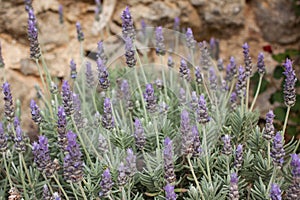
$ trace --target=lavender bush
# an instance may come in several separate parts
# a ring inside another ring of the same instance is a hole
[[[121,13],[124,54],[113,56],[119,62],[113,62],[106,52],[104,40],[97,44],[97,61],[86,60],[83,55],[84,31],[79,22],[74,27],[80,47],[81,63],[70,62],[71,74],[60,83],[50,76],[47,65],[42,62],[42,54],[39,47],[37,23],[31,1],[25,1],[28,14],[28,33],[30,45],[30,57],[34,59],[40,71],[44,90],[39,90],[39,98],[31,101],[30,106],[32,119],[38,130],[38,141],[30,141],[20,126],[18,107],[9,83],[4,81],[2,88],[4,112],[0,126],[1,177],[0,182],[0,196],[6,199],[100,199],[133,200],[149,199],[166,200],[184,199],[188,200],[253,199],[282,199],[295,200],[299,199],[300,178],[300,157],[296,153],[300,142],[293,139],[286,144],[283,137],[287,123],[290,108],[295,104],[295,87],[296,79],[292,61],[288,59],[284,62],[286,80],[283,91],[287,110],[285,125],[283,130],[275,130],[273,123],[275,117],[271,109],[267,115],[264,129],[258,126],[259,111],[255,109],[256,94],[253,102],[249,102],[250,78],[253,70],[258,70],[261,80],[266,71],[263,54],[258,55],[257,66],[253,65],[248,44],[241,45],[241,55],[244,55],[244,63],[237,63],[232,56],[225,70],[226,59],[219,58],[216,48],[217,40],[212,39],[209,47],[204,40],[197,45],[190,28],[183,34],[179,33],[180,28],[179,19],[175,19],[174,31],[164,29],[160,26],[150,31],[144,22],[142,31],[135,30],[129,6]],[[160,64],[153,63],[147,53],[136,53],[141,50],[156,52]],[[101,11],[100,1],[96,1],[97,17]],[[144,37],[141,43],[135,35],[141,32]],[[63,23],[62,7],[58,19]],[[138,42],[147,47],[138,49]],[[76,70],[82,65],[83,74]]]

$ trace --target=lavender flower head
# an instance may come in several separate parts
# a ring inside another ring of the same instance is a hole
[[[103,61],[104,65],[106,65],[108,60],[108,58],[106,54],[105,53],[103,45],[103,41],[99,41],[97,44],[97,52],[96,56],[98,60],[99,58]]]
[[[219,58],[217,62],[217,66],[219,70],[219,71],[223,71],[224,70],[224,66],[223,59],[221,58]]]
[[[112,113],[112,108],[110,98],[105,98],[104,101],[103,108],[103,112],[104,112],[102,116],[102,126],[106,129],[110,130],[114,128],[115,126],[115,124]]]
[[[199,45],[201,55],[200,56],[200,67],[201,67],[205,70],[206,70],[213,66],[211,59],[210,53],[209,53],[206,42],[204,41],[202,42],[200,42]]]
[[[14,112],[13,101],[11,93],[10,86],[8,82],[5,82],[2,87],[4,96],[4,114],[7,120],[10,122],[13,120],[14,116]]]
[[[236,173],[232,173],[231,176],[230,180],[230,184],[229,199],[232,200],[239,200],[239,196],[238,183],[238,175]]]
[[[273,159],[273,161],[274,165],[280,168],[282,167],[284,161],[284,157],[285,153],[283,146],[283,139],[280,133],[281,132],[277,132],[273,140],[273,142],[271,152],[271,156]]]
[[[107,167],[106,171],[105,169],[102,175],[102,179],[100,183],[101,191],[99,192],[99,196],[102,197],[107,197],[110,193],[112,189],[113,183],[110,172],[110,171]]]
[[[196,91],[192,91],[190,104],[190,108],[193,110],[196,110],[198,106],[198,99]]]
[[[217,61],[219,57],[219,41],[212,37],[210,40],[210,51],[212,58],[216,59]]]
[[[130,89],[128,81],[124,79],[125,80],[122,80],[120,88],[122,94],[122,98],[126,101],[128,101],[126,102],[130,101]]]
[[[266,70],[264,60],[264,54],[261,52],[260,54],[259,52],[258,59],[257,63],[258,73],[261,75],[265,74]]]
[[[168,59],[167,64],[169,68],[173,68],[175,64],[172,58],[172,56],[169,56]]]
[[[283,94],[284,92],[284,97],[285,105],[289,107],[290,107],[294,106],[296,101],[295,86],[297,79],[295,73],[295,72],[293,69],[292,62],[291,60],[287,58],[285,63],[283,64],[285,69],[286,70],[282,73],[286,76],[284,85],[284,89]]]
[[[167,184],[164,188],[165,192],[165,196],[166,200],[176,200],[177,198],[177,196],[174,190],[174,186],[170,185],[172,184],[167,183]]]
[[[74,115],[74,120],[76,125],[78,129],[82,129],[85,125],[85,124],[84,120],[82,116],[81,103],[80,96],[78,94],[74,93],[73,94],[74,110],[75,110]]]
[[[281,191],[278,185],[277,184],[273,184],[271,185],[270,196],[271,200],[280,200],[282,199],[281,192]]]
[[[164,40],[163,31],[161,26],[160,26],[158,27],[157,27],[155,32],[156,40],[156,54],[159,55],[165,55],[166,51],[166,46],[165,48]]]
[[[126,169],[126,173],[127,173],[129,177],[133,177],[137,171],[136,162],[136,157],[133,152],[131,148],[127,149],[127,154],[125,167]]]
[[[60,3],[58,10],[59,16],[59,20],[60,24],[63,24],[64,22],[63,9],[63,7]]]
[[[180,88],[179,93],[179,101],[180,105],[184,105],[186,102],[186,93],[184,89],[185,88]]]
[[[197,126],[193,126],[191,130],[193,137],[193,147],[194,151],[193,152],[193,156],[197,157],[198,155],[199,157],[202,152],[201,144],[199,136],[199,132]]]
[[[147,30],[146,29],[147,25],[145,21],[144,20],[143,18],[141,21],[141,31],[143,35],[144,39],[145,40],[146,40],[147,34]]]
[[[300,157],[296,154],[295,153],[291,155],[292,159],[290,164],[292,168],[292,174],[295,181],[296,179],[296,182],[299,182],[300,180]]]
[[[185,36],[186,38],[187,47],[191,49],[195,49],[195,46],[196,42],[194,38],[193,33],[191,28],[187,28],[187,31]]]
[[[247,43],[246,43],[242,46],[243,48],[244,59],[245,67],[245,74],[247,78],[251,76],[252,74],[252,62],[251,58],[249,54],[249,47]]]
[[[96,6],[95,9],[95,19],[98,23],[100,20],[100,16],[99,16],[101,11],[100,10],[98,6]]]
[[[205,99],[203,94],[201,94],[199,98],[198,105],[198,107],[196,111],[197,113],[197,119],[198,123],[203,124],[205,124],[209,122],[210,121],[210,117],[208,115],[208,110],[207,108]]]
[[[103,135],[99,134],[98,141],[99,142],[98,149],[99,149],[101,153],[107,153],[109,148],[107,140]]]
[[[231,138],[229,135],[224,135],[222,138],[223,143],[224,143],[222,151],[222,153],[226,155],[230,155],[232,153]]]
[[[28,13],[30,9],[33,9],[32,4],[32,0],[24,0],[25,8],[25,9]]]
[[[163,152],[164,162],[164,171],[165,175],[164,176],[165,180],[169,183],[174,183],[176,180],[176,175],[175,175],[173,159],[172,142],[171,140],[168,136],[164,141],[164,148]]]
[[[58,192],[54,192],[53,195],[53,200],[61,200],[60,195],[59,196]]]
[[[36,19],[34,12],[32,9],[29,9],[28,14],[28,39],[30,43],[30,57],[33,59],[39,59],[41,55],[40,48],[38,40],[38,32],[37,28]]]
[[[85,41],[84,40],[84,32],[83,34],[82,28],[80,22],[77,22],[76,24],[77,38],[79,42]]]
[[[235,153],[234,166],[238,169],[240,169],[242,165],[243,161],[243,146],[240,144],[239,144],[236,149]]]
[[[108,78],[109,74],[107,69],[103,61],[99,58],[98,57],[97,62],[98,78],[100,87],[102,88],[100,89],[107,90],[109,88],[110,84],[110,80]]]
[[[209,70],[209,75],[210,89],[215,91],[217,88],[217,77],[213,67],[210,67]]]
[[[67,144],[66,132],[66,128],[67,124],[66,114],[63,107],[61,106],[59,106],[58,109],[58,115],[57,113],[58,119],[57,124],[58,140],[58,144],[60,148],[63,152]]]
[[[169,107],[163,100],[159,105],[159,114],[167,114]]]
[[[76,79],[77,76],[76,65],[75,61],[72,59],[71,58],[70,64],[70,68],[71,70],[70,75],[72,79]]]
[[[134,128],[134,133],[135,143],[138,149],[142,150],[143,149],[146,142],[146,137],[144,131],[144,127],[143,129],[141,121],[137,118],[136,117],[134,124],[135,130]]]
[[[34,100],[32,99],[30,103],[31,113],[32,119],[35,123],[39,125],[42,121],[42,117],[40,111],[40,109]]]
[[[189,81],[191,80],[190,69],[188,67],[186,60],[182,59],[181,58],[179,72],[180,73],[180,77],[184,78],[185,80]]]
[[[186,156],[190,154],[193,154],[194,150],[193,141],[194,143],[194,136],[191,130],[189,114],[186,110],[183,110],[181,113],[181,117],[180,130],[182,138],[182,148],[181,150],[182,154]]]
[[[63,171],[64,179],[67,181],[72,181],[70,182],[76,183],[81,181],[83,177],[83,169],[82,152],[81,154],[79,145],[76,140],[77,135],[71,131],[70,130],[67,134],[67,145],[66,149],[65,149],[67,153],[65,157],[64,158]]]
[[[275,129],[273,123],[274,118],[275,116],[272,110],[268,110],[270,111],[266,114],[266,121],[265,128],[263,132],[263,136],[266,140],[271,141],[275,134]]]
[[[73,94],[70,88],[70,86],[67,80],[64,80],[62,86],[62,93],[61,91],[62,98],[62,102],[64,109],[65,112],[67,116],[72,116],[70,115],[74,112],[73,101]]]
[[[5,135],[2,122],[0,122],[0,153],[2,153],[6,152],[8,146],[7,145],[7,136]]]
[[[129,10],[129,7],[127,6],[124,11],[123,11],[121,16],[122,22],[122,30],[123,38],[131,37],[129,38],[133,39],[135,38],[135,32],[133,20],[131,16],[131,14]]]
[[[43,188],[42,199],[45,200],[51,200],[51,196],[52,197],[48,187],[47,184],[44,184]]]
[[[94,77],[91,64],[90,62],[86,62],[86,73],[85,71],[86,79],[86,83],[88,87],[89,88],[93,88],[94,84]]]
[[[152,85],[153,84],[146,84],[146,88],[144,94],[143,94],[145,102],[146,102],[146,109],[151,113],[152,113],[156,112],[157,108],[157,99],[155,95],[154,94],[154,89]]]
[[[239,96],[240,98],[241,96],[241,98],[245,96],[246,92],[246,77],[247,79],[246,73],[243,67],[241,65],[239,68],[239,72],[238,79],[236,85],[236,91]]]
[[[233,80],[234,77],[237,73],[236,65],[234,57],[231,56],[230,59],[230,63],[227,65],[226,69],[226,73],[225,80],[229,82]]]
[[[176,31],[180,31],[180,18],[179,17],[175,17],[174,20],[174,25],[173,29]]]
[[[127,66],[131,68],[135,66],[136,65],[136,61],[137,61],[135,57],[135,51],[133,47],[133,41],[130,37],[126,37],[128,38],[125,38],[125,52],[126,62]]]
[[[24,153],[26,150],[26,146],[23,135],[22,131],[20,126],[17,126],[16,129],[16,137],[14,138],[15,146],[14,146],[17,152],[22,153]]]
[[[2,55],[2,51],[1,42],[0,43],[0,68],[3,68],[5,65]]]
[[[203,83],[203,79],[200,68],[201,67],[197,66],[195,68],[195,80],[198,85],[202,84]]]
[[[119,186],[123,186],[127,183],[128,179],[127,175],[126,174],[126,170],[123,162],[121,162],[118,168],[118,178],[117,176],[118,184]]]

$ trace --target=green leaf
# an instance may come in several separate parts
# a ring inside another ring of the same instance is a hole
[[[285,119],[286,112],[286,108],[282,107],[278,107],[274,109],[274,113],[276,117],[276,119],[278,119],[280,121],[284,121]]]
[[[277,65],[273,73],[273,77],[276,79],[279,79],[284,76],[283,75],[284,70],[282,66],[278,65]]]

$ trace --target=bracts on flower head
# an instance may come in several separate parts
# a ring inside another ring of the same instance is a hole
[[[169,183],[174,183],[176,181],[176,177],[174,167],[173,159],[172,142],[170,138],[168,136],[164,141],[164,148],[163,152],[164,164],[164,170],[165,176],[164,174],[165,180]]]
[[[1,42],[0,43],[0,68],[3,68],[5,65],[2,55],[2,51]]]
[[[155,37],[156,35],[156,54],[159,55],[165,55],[166,51],[166,46],[165,48],[164,40],[163,31],[161,26],[160,26],[156,28]]]
[[[76,140],[77,135],[71,131],[70,130],[67,134],[67,147],[65,148],[66,152],[66,154],[64,158],[63,171],[64,178],[66,181],[70,181],[73,183],[77,183],[81,181],[83,177],[83,169],[82,152],[81,154],[79,145]]]
[[[17,152],[22,153],[24,153],[26,150],[26,145],[24,139],[23,133],[20,126],[17,126],[15,132],[16,130],[16,137],[14,139],[15,144],[14,146]]]
[[[109,74],[107,69],[105,65],[104,64],[103,59],[102,61],[99,57],[97,60],[97,62],[98,78],[100,87],[102,88],[100,89],[107,90],[109,88],[110,84],[110,80],[108,78]]]
[[[175,64],[172,58],[172,56],[169,56],[168,59],[167,64],[169,68],[173,68]]]
[[[146,103],[146,110],[147,108],[148,112],[153,113],[157,111],[157,99],[155,95],[154,94],[154,89],[152,85],[153,84],[146,84],[146,88],[144,93],[143,96]]]
[[[240,144],[239,144],[236,149],[235,151],[234,166],[238,169],[240,169],[242,165],[243,161],[243,146]]]
[[[66,128],[67,124],[66,114],[63,107],[61,106],[59,106],[58,109],[58,114],[57,112],[58,119],[57,123],[58,141],[58,145],[61,150],[64,151],[67,144],[66,132]]]
[[[234,111],[236,109],[237,105],[237,97],[236,92],[232,92],[232,94],[230,96],[230,106],[232,111]]]
[[[244,97],[246,93],[246,73],[243,67],[241,66],[240,65],[239,70],[238,79],[236,85],[236,92],[240,98]]]
[[[275,129],[273,123],[274,118],[275,116],[272,110],[268,110],[270,111],[266,114],[266,122],[265,127],[263,133],[263,137],[267,140],[269,141],[272,140],[275,134]]]
[[[62,103],[64,108],[64,112],[65,112],[67,116],[71,116],[72,115],[74,111],[73,100],[73,94],[70,88],[70,86],[68,82],[69,81],[64,80],[62,86],[62,90],[61,94],[62,98]]]
[[[284,96],[284,101],[286,106],[294,106],[296,101],[296,94],[295,85],[297,80],[295,72],[293,69],[292,62],[291,60],[287,58],[285,63],[283,64],[284,66],[285,71],[282,73],[285,75],[284,92],[283,90]]]
[[[79,42],[85,41],[84,40],[84,32],[83,34],[82,28],[80,22],[77,22],[76,24],[77,38]]]
[[[86,71],[85,73],[86,77],[86,81],[87,87],[91,89],[92,88],[94,87],[94,77],[92,69],[91,63],[87,61],[86,64]]]
[[[185,34],[187,46],[189,49],[195,49],[195,46],[196,42],[194,38],[193,33],[191,28],[187,28],[186,35]]]
[[[133,152],[131,148],[127,149],[127,154],[125,166],[126,171],[126,175],[127,173],[129,177],[133,177],[137,171],[136,162],[136,157]]]
[[[203,83],[203,79],[200,68],[201,67],[197,66],[195,68],[195,80],[198,85],[202,84]]]
[[[106,65],[108,60],[108,58],[106,54],[105,53],[103,45],[103,41],[99,41],[97,44],[97,59],[99,59],[99,58],[103,61],[104,65]]]
[[[203,94],[201,94],[199,98],[198,105],[198,107],[196,111],[197,115],[197,119],[198,123],[203,124],[205,124],[209,122],[210,120],[210,118],[208,114],[208,110],[207,108],[205,99]]]
[[[169,183],[167,183],[167,184],[164,188],[165,192],[165,196],[166,200],[176,200],[177,198],[177,196],[174,190],[174,186]]]
[[[144,129],[141,122],[138,118],[136,118],[134,124],[134,133],[135,143],[138,149],[142,150],[143,149],[146,142],[146,137],[144,131]]]
[[[7,136],[4,132],[3,125],[0,121],[0,153],[2,153],[6,152],[8,146],[7,145]]]
[[[123,162],[121,162],[118,168],[118,178],[117,176],[118,184],[119,186],[123,186],[127,183],[128,179],[128,177],[126,173],[126,169]]]
[[[173,27],[174,31],[180,31],[180,18],[179,17],[175,17],[174,20],[174,26]]]
[[[271,156],[273,159],[273,164],[279,168],[281,168],[283,164],[284,160],[285,152],[283,147],[284,143],[283,144],[283,139],[280,132],[277,132],[274,138],[273,139],[272,147],[271,152]]]
[[[103,113],[101,121],[102,121],[102,125],[104,128],[109,130],[114,128],[115,126],[115,124],[112,112],[112,107],[111,103],[110,98],[106,98],[104,99],[103,108]]]
[[[198,106],[198,99],[196,91],[192,91],[190,104],[190,108],[193,110],[196,110]]]
[[[180,88],[179,93],[179,99],[178,97],[180,105],[185,105],[186,101],[186,90],[185,92],[184,88]]]
[[[227,66],[226,69],[226,73],[225,80],[229,82],[233,80],[233,79],[237,73],[236,65],[234,57],[231,56],[230,58],[230,62]]]
[[[28,13],[30,9],[33,9],[32,4],[32,0],[24,0],[25,5],[25,9]]]
[[[70,75],[72,79],[76,79],[77,76],[76,65],[75,61],[72,59],[71,59],[70,63],[70,67],[71,71],[70,69]]]
[[[193,147],[194,151],[193,152],[193,156],[197,157],[200,156],[201,152],[202,153],[201,143],[200,141],[199,132],[197,127],[196,125],[192,127],[191,131],[193,135]]]
[[[247,43],[246,43],[242,46],[243,48],[244,59],[245,67],[245,72],[246,78],[250,77],[252,74],[252,60],[249,53],[249,47]]]
[[[190,70],[188,67],[186,60],[182,59],[181,58],[179,72],[180,73],[180,77],[181,77],[187,80],[188,81],[192,80],[191,79]]]
[[[261,75],[265,74],[266,70],[264,62],[264,55],[261,51],[261,53],[259,53],[257,63],[257,69],[259,74]]]
[[[42,121],[43,119],[41,113],[40,114],[40,109],[34,100],[32,99],[30,103],[31,113],[32,119],[35,123],[39,125]]]
[[[217,81],[217,77],[213,67],[210,67],[209,70],[209,77],[210,89],[214,91],[216,90],[218,85]]]
[[[39,59],[41,55],[40,48],[38,40],[38,34],[36,18],[34,13],[33,9],[29,9],[28,12],[28,37],[30,44],[30,57],[33,59]]]
[[[11,93],[10,86],[8,82],[5,82],[2,87],[4,96],[4,103],[5,101],[4,108],[4,114],[6,118],[9,122],[12,122],[14,117],[14,112],[13,101]]]
[[[296,182],[300,183],[300,159],[299,155],[298,155],[294,153],[294,154],[291,155],[292,159],[290,164],[292,168],[292,174],[293,178]]]
[[[136,61],[137,61],[135,57],[135,51],[133,46],[133,42],[132,38],[128,37],[126,38],[125,39],[125,52],[126,62],[127,66],[131,68],[135,66],[136,65]]]
[[[15,116],[14,119],[13,123],[14,127],[15,130],[19,125],[20,127],[20,121],[18,116]]]
[[[217,66],[219,71],[223,71],[224,70],[224,66],[223,59],[221,58],[219,58],[217,62]]]
[[[51,200],[52,198],[50,191],[47,185],[48,184],[44,184],[43,188],[42,199],[45,200]]]
[[[222,137],[223,145],[222,153],[226,155],[230,155],[232,153],[231,138],[229,135],[225,135]]]
[[[291,155],[292,159],[290,165],[292,169],[292,182],[288,189],[286,191],[286,199],[289,200],[298,200],[298,199],[300,195],[300,158],[297,154],[293,154]]]
[[[180,130],[182,138],[182,147],[181,151],[184,156],[186,156],[190,154],[193,154],[194,150],[194,136],[191,130],[190,120],[188,111],[187,110],[183,110],[181,113],[181,117]]]
[[[238,183],[238,175],[236,173],[232,173],[230,179],[230,184],[229,199],[232,200],[239,200],[239,196]]]
[[[270,192],[270,196],[271,200],[280,200],[282,199],[281,192],[281,191],[278,185],[273,183],[271,186]]]
[[[213,66],[211,59],[210,53],[209,53],[206,42],[204,41],[202,42],[200,42],[199,45],[201,55],[200,56],[200,67],[201,67],[205,70],[206,70]]]
[[[100,184],[101,189],[99,193],[99,196],[102,197],[108,197],[106,196],[110,195],[113,185],[113,182],[111,177],[110,170],[107,168],[108,169],[104,170]]]
[[[81,105],[80,96],[78,94],[74,93],[73,92],[73,97],[74,109],[75,113],[74,111],[74,120],[76,125],[78,129],[80,129],[84,128],[85,124],[82,114]]]
[[[123,38],[125,38],[129,37],[133,39],[135,38],[135,33],[136,35],[135,31],[132,16],[131,18],[131,14],[129,10],[129,7],[127,6],[124,11],[123,11],[121,16],[122,22],[122,30]]]

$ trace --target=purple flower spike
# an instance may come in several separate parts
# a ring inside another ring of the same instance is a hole
[[[5,101],[4,108],[4,114],[6,118],[9,122],[13,122],[12,121],[14,117],[14,112],[13,101],[11,93],[10,86],[8,82],[5,82],[2,87],[4,96],[4,103]]]
[[[3,125],[0,121],[0,152],[2,153],[6,152],[8,146],[7,145],[7,137],[4,132]]]
[[[191,49],[195,49],[195,46],[196,42],[194,38],[193,33],[191,28],[188,28],[185,36],[186,38],[187,47]]]
[[[264,60],[264,54],[261,52],[260,54],[259,52],[258,59],[257,63],[258,73],[261,75],[265,74],[266,70]]]
[[[127,183],[128,179],[127,175],[126,174],[126,170],[123,162],[121,162],[118,168],[118,178],[117,176],[118,184],[119,186],[123,186]]]
[[[33,59],[39,59],[41,55],[40,48],[38,40],[38,32],[37,28],[36,19],[34,12],[32,9],[29,9],[28,12],[28,39],[30,43],[30,57]]]
[[[273,161],[274,165],[280,168],[282,167],[284,161],[284,157],[285,153],[283,146],[284,144],[282,139],[283,139],[280,133],[281,132],[277,132],[273,140],[273,142],[271,152],[271,156],[273,159]]]
[[[179,72],[180,73],[180,77],[184,78],[185,80],[189,81],[191,80],[190,69],[188,67],[186,60],[182,59],[181,58]]]
[[[208,69],[213,66],[211,59],[210,53],[209,53],[206,42],[204,41],[202,42],[200,42],[199,45],[201,55],[200,56],[200,68],[201,66],[204,70],[208,70]]]
[[[164,45],[164,40],[163,31],[161,26],[160,26],[156,28],[155,37],[156,35],[156,54],[159,55],[165,55],[166,51],[165,44]]]
[[[20,126],[20,121],[17,115],[16,117],[15,115],[13,124],[15,129],[19,126]]]
[[[99,148],[100,152],[105,153],[107,153],[109,148],[108,145],[107,139],[103,136],[100,134],[99,133],[98,141],[99,145],[98,146],[98,150]]]
[[[179,93],[179,101],[180,105],[184,105],[186,102],[186,93],[184,89],[185,88],[180,88]]]
[[[51,200],[52,197],[49,189],[47,185],[48,184],[44,184],[43,188],[42,199],[45,200]]]
[[[85,124],[82,116],[81,103],[80,96],[78,94],[74,93],[73,94],[74,110],[75,110],[74,115],[74,120],[78,129],[82,129],[83,128]]]
[[[296,181],[300,181],[300,158],[297,154],[293,154],[291,155],[292,159],[290,164],[292,168],[292,173],[293,177]]]
[[[1,42],[0,43],[0,68],[3,68],[5,65],[2,55],[2,51]]]
[[[285,63],[283,64],[285,69],[284,73],[282,73],[286,76],[284,85],[284,89],[283,94],[284,92],[284,97],[285,105],[290,107],[294,106],[296,101],[295,86],[297,79],[295,73],[295,72],[293,69],[292,62],[291,60],[287,58]]]
[[[141,31],[143,35],[144,39],[145,40],[147,36],[147,29],[146,31],[147,24],[146,23],[142,18],[141,23]]]
[[[200,68],[201,67],[197,66],[195,68],[195,80],[198,85],[202,84],[203,83],[203,79]]]
[[[99,192],[99,196],[102,197],[107,197],[111,192],[113,186],[113,182],[111,176],[110,171],[107,167],[106,171],[105,169],[102,175],[102,179],[100,183],[101,191]]]
[[[194,140],[194,136],[191,130],[189,114],[186,110],[183,110],[181,114],[180,133],[181,131],[182,141],[182,148],[181,150],[182,154],[186,156],[193,153],[194,152],[194,148],[193,144]]]
[[[173,159],[172,142],[171,140],[168,136],[164,141],[164,148],[163,152],[164,162],[164,170],[165,176],[164,174],[165,180],[169,183],[174,183],[176,180],[176,175],[175,175]]]
[[[112,113],[112,108],[110,98],[105,98],[104,100],[103,109],[103,113],[104,111],[102,118],[102,126],[106,129],[110,130],[114,128],[115,126],[115,124]]]
[[[202,152],[201,144],[199,136],[199,134],[197,126],[193,126],[191,132],[192,130],[193,138],[194,136],[193,143],[194,152],[193,150],[193,156],[197,157],[198,155],[199,157]]]
[[[63,9],[63,7],[60,3],[58,10],[59,16],[59,20],[60,24],[63,24],[64,22]]]
[[[70,130],[67,134],[67,145],[66,149],[65,149],[67,153],[65,157],[64,158],[63,172],[64,178],[66,181],[70,181],[74,183],[77,183],[81,181],[83,177],[83,169],[82,152],[81,154],[79,145],[76,140],[77,135],[71,131]]]
[[[244,59],[245,67],[245,72],[246,78],[250,77],[252,74],[252,60],[249,53],[249,47],[247,43],[246,43],[242,46],[243,48]]]
[[[61,106],[59,106],[58,109],[58,115],[57,113],[58,119],[57,123],[58,141],[58,145],[63,152],[67,144],[66,131],[67,122],[66,118],[66,114],[63,107]]]
[[[269,141],[272,140],[275,134],[275,129],[273,123],[274,118],[275,116],[272,110],[268,110],[270,111],[266,114],[266,121],[265,128],[263,132],[263,137],[267,140]]]
[[[234,92],[233,91],[230,97],[231,110],[234,111],[236,109],[237,105],[237,94]]]
[[[138,118],[136,118],[134,124],[135,129],[134,132],[135,143],[138,149],[142,150],[143,149],[146,142],[146,137],[144,131],[144,129],[141,122]]]
[[[243,161],[243,146],[240,144],[239,144],[236,149],[235,154],[234,166],[238,169],[240,169],[242,165]]]
[[[232,153],[231,138],[229,135],[224,135],[222,138],[223,143],[224,143],[222,151],[222,153],[226,155],[230,155]]]
[[[129,177],[133,177],[137,171],[136,162],[136,157],[133,152],[131,148],[127,149],[127,154],[125,167],[126,169],[126,173],[127,173]]]
[[[167,64],[169,68],[174,68],[175,63],[174,62],[171,55],[170,57],[169,55]]]
[[[197,91],[192,91],[190,104],[190,108],[193,110],[196,110],[198,105],[198,98],[196,92]]]
[[[38,106],[34,100],[32,99],[30,103],[31,113],[32,119],[35,123],[39,125],[42,121],[42,118],[39,107]]]
[[[196,113],[197,111],[197,119],[198,123],[203,124],[205,124],[209,122],[210,121],[210,117],[208,116],[208,112],[205,99],[203,94],[201,94],[199,98],[198,107]]]
[[[155,95],[154,94],[154,89],[152,85],[153,84],[146,84],[146,88],[144,94],[144,99],[146,103],[146,109],[151,113],[152,113],[156,112],[157,108],[157,99]]]
[[[212,66],[209,70],[209,75],[210,89],[215,91],[217,88],[217,77],[213,67]]]
[[[231,56],[230,59],[230,63],[227,65],[226,70],[226,75],[225,80],[229,82],[233,80],[234,77],[237,73],[236,65],[234,57]]]
[[[32,0],[24,0],[25,5],[25,9],[28,13],[30,9],[33,9],[32,4]]]
[[[229,199],[232,200],[239,200],[239,196],[238,183],[238,175],[236,173],[232,173],[231,176],[230,180],[230,184]]]
[[[219,71],[223,71],[224,69],[224,65],[223,60],[221,57],[219,60],[218,58],[217,66],[219,70]]]
[[[62,86],[62,93],[61,91],[62,98],[62,102],[64,109],[65,112],[67,116],[72,116],[70,115],[74,112],[73,101],[73,94],[70,88],[70,86],[67,80],[64,80]]]
[[[77,22],[76,24],[77,38],[79,42],[85,41],[84,40],[84,32],[83,34],[82,28],[80,22]]]
[[[24,153],[26,150],[26,145],[24,140],[23,133],[20,126],[17,126],[16,129],[16,137],[14,138],[15,146],[14,146],[17,152],[22,153]]]
[[[109,75],[108,71],[103,61],[99,58],[98,57],[97,62],[98,78],[100,87],[102,88],[100,89],[107,90],[110,86],[110,80],[108,79]]]
[[[104,65],[106,65],[108,60],[108,58],[106,54],[105,53],[103,45],[103,41],[99,41],[97,44],[97,52],[96,56],[98,60],[99,58],[103,61]]]
[[[127,66],[131,68],[135,66],[136,65],[136,61],[137,61],[135,57],[135,51],[133,47],[133,41],[130,37],[126,37],[128,38],[125,38],[125,52],[126,62]]]
[[[293,180],[292,183],[286,191],[286,199],[289,200],[296,200],[299,198],[300,194],[300,158],[297,154],[293,154],[291,155],[292,159],[290,164],[292,169],[292,176]]]
[[[70,68],[71,70],[70,75],[72,79],[76,79],[77,76],[76,65],[75,61],[72,59],[71,58],[70,64]]]
[[[86,73],[85,71],[86,79],[86,83],[88,87],[89,88],[93,88],[94,86],[94,77],[91,64],[90,62],[86,62]]]
[[[173,26],[174,31],[180,31],[180,18],[179,17],[175,17],[174,20],[174,28]]]
[[[281,192],[281,191],[278,185],[277,184],[273,184],[271,185],[270,196],[271,200],[280,200],[282,199]]]
[[[122,22],[122,30],[123,38],[125,38],[129,37],[133,39],[135,38],[135,32],[133,20],[131,16],[131,14],[129,10],[129,7],[127,6],[124,11],[123,11],[121,16]]]
[[[164,187],[165,191],[166,200],[176,200],[177,198],[177,196],[174,190],[174,186],[170,185],[172,184],[166,183],[168,184]]]
[[[241,97],[245,96],[246,92],[246,77],[247,79],[246,73],[243,67],[241,65],[239,68],[238,82],[237,80],[236,87],[236,91],[239,96],[239,97],[243,98]]]

